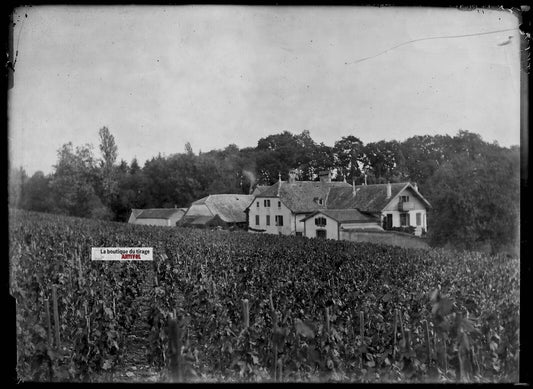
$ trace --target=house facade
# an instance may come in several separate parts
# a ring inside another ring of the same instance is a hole
[[[410,183],[402,183],[367,185],[351,185],[344,182],[332,182],[330,172],[320,172],[320,181],[296,181],[294,173],[290,172],[289,181],[279,181],[255,196],[252,202],[246,209],[249,231],[288,235],[301,235],[309,237],[324,237],[332,239],[341,239],[341,231],[373,229],[374,230],[390,230],[395,228],[413,226],[415,235],[421,235],[423,231],[427,231],[427,210],[430,206],[429,202],[418,192],[418,188]]]
[[[342,239],[342,232],[346,230],[357,229],[368,231],[384,231],[380,224],[380,217],[365,214],[355,209],[350,209],[332,210],[328,209],[317,211],[304,218],[301,222],[304,226],[304,236],[311,237],[340,240]]]
[[[289,181],[280,180],[254,197],[253,201],[247,208],[249,232],[262,232],[276,234],[304,236],[304,226],[302,222],[307,216],[320,209],[325,209],[328,193],[331,188],[339,187],[352,188],[349,184],[341,182],[332,182],[330,172],[322,172],[321,181],[297,181],[295,173],[291,171]]]

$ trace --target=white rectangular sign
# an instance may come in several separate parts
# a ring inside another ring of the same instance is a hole
[[[135,261],[153,261],[153,247],[109,247],[97,248],[93,247],[91,254],[91,260],[114,261],[132,260]]]

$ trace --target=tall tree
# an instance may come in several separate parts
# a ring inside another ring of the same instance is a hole
[[[335,156],[335,166],[339,174],[348,181],[356,180],[358,182],[360,181],[362,173],[361,168],[364,162],[363,157],[363,142],[358,138],[352,135],[351,135],[340,138],[342,139],[336,141],[333,147],[333,152]]]
[[[519,153],[513,150],[486,145],[484,153],[479,155],[465,151],[455,155],[441,166],[428,181],[426,192],[427,197],[434,207],[428,218],[430,240],[437,245],[451,244],[455,247],[472,250],[489,245],[494,252],[517,244],[520,212]]]
[[[92,145],[87,145],[78,147],[74,150],[72,143],[70,142],[61,147],[58,151],[58,162],[55,166],[55,172],[50,183],[54,198],[54,203],[57,207],[58,212],[74,216],[108,219],[112,217],[111,213],[100,200],[96,193],[95,188],[98,183],[99,179],[97,167],[92,152]]]
[[[115,168],[114,165],[116,161],[118,153],[117,152],[117,147],[113,136],[110,132],[108,128],[105,126],[99,130],[99,135],[100,141],[99,148],[101,153],[100,166],[101,188],[99,191],[100,196],[103,200],[105,204],[109,206],[118,194],[118,186]]]

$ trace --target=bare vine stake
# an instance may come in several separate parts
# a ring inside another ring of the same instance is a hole
[[[283,380],[283,364],[281,359],[277,361],[278,369],[278,376],[277,380],[278,382],[282,382]]]
[[[447,350],[446,339],[443,339],[443,362],[445,374],[447,374]]]
[[[113,298],[112,302],[113,306],[113,315],[115,319],[116,317],[116,308],[115,301],[114,290],[113,292]]]
[[[273,334],[275,334],[277,329],[277,316],[273,302],[272,291],[270,291],[269,298],[269,299],[271,310],[273,325]],[[273,342],[274,360],[273,364],[274,368],[273,375],[274,381],[276,381],[278,376],[278,362],[277,364],[278,358],[278,351],[276,342]]]
[[[405,331],[404,324],[403,326],[402,314],[399,310],[398,312],[398,316],[400,324],[400,328],[403,340],[406,336]]]
[[[83,275],[82,271],[81,258],[78,253],[77,261],[78,265],[78,284],[80,289],[83,281]]]
[[[52,338],[51,317],[50,314],[50,308],[49,299],[45,299],[45,308],[47,325],[48,333],[48,342],[49,346],[52,346],[53,343]]]
[[[49,348],[53,347],[52,335],[51,322],[50,311],[49,300],[45,298],[45,305],[46,317],[48,333],[48,346]],[[49,376],[49,380],[52,381],[53,379],[53,363],[51,358],[48,359]]]
[[[57,292],[57,286],[53,284],[52,289],[53,309],[54,317],[54,321],[56,336],[56,346],[59,351],[60,348],[60,336],[59,315],[58,311]]]
[[[326,307],[325,309],[326,327],[326,331],[329,336],[330,330],[330,318],[329,307]]]
[[[405,331],[405,341],[406,349],[408,352],[411,348],[411,333],[410,329],[406,328]]]
[[[249,303],[248,299],[244,299],[243,301],[242,299],[243,311],[243,316],[244,328],[248,328],[249,326]]]
[[[172,382],[181,382],[183,377],[181,369],[180,357],[181,351],[180,332],[180,328],[178,324],[177,319],[173,318],[169,318],[169,340],[170,362],[170,374]]]
[[[429,366],[431,362],[431,346],[430,339],[429,328],[427,320],[425,320],[424,323],[425,332],[425,336],[427,351],[427,365],[429,368]]]
[[[393,323],[393,361],[395,360],[396,354],[397,333],[397,323],[398,311],[399,310],[395,309]]]
[[[364,344],[364,312],[362,311],[361,310],[359,314],[360,322],[360,333],[361,345],[361,349],[360,358],[361,356],[360,363],[360,368],[362,368],[363,364],[363,350],[362,348]]]

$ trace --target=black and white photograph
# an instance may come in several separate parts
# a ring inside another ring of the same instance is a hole
[[[8,319],[16,330],[13,380],[18,383],[349,383],[386,384],[527,383],[522,356],[520,309],[522,244],[521,190],[527,182],[530,7],[336,5],[23,5],[11,8],[5,69],[7,92],[9,292],[15,314]]]

